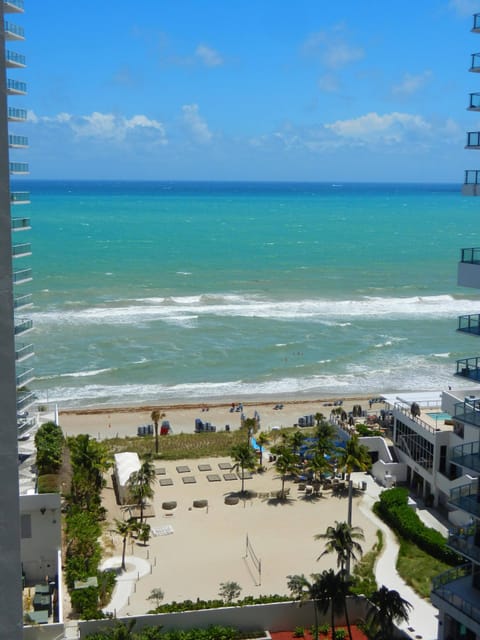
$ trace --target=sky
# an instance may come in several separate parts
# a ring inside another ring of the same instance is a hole
[[[31,179],[344,181],[349,182],[462,182],[465,169],[480,168],[480,156],[465,148],[466,132],[480,130],[480,114],[467,111],[469,93],[480,91],[480,75],[469,72],[471,54],[480,51],[480,35],[471,33],[474,12],[480,12],[480,0],[141,0],[81,0],[25,0],[25,14],[6,14],[6,19],[25,28],[25,42],[7,42],[7,48],[27,56],[27,69],[9,70],[7,76],[28,83],[28,96],[9,98],[9,105],[28,110],[28,122],[11,132],[29,136],[30,149],[10,159],[29,162]]]

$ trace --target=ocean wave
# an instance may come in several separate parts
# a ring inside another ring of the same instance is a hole
[[[469,298],[461,299],[448,295],[404,297],[366,297],[355,300],[309,299],[280,301],[252,296],[206,294],[202,295],[168,298],[149,298],[133,301],[129,304],[118,304],[110,306],[100,305],[85,309],[51,309],[44,311],[34,311],[30,314],[37,324],[55,324],[59,323],[80,324],[102,324],[107,323],[120,324],[188,319],[193,317],[210,316],[256,318],[284,321],[298,321],[305,320],[327,323],[332,322],[342,326],[348,326],[353,319],[369,320],[378,318],[399,319],[420,317],[439,318],[456,316],[460,307],[465,314],[478,312],[478,301]]]

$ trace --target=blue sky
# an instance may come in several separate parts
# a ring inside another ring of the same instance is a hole
[[[383,181],[462,182],[464,169],[480,168],[480,156],[464,149],[467,130],[480,130],[480,117],[466,110],[469,92],[480,91],[480,75],[469,73],[470,55],[480,50],[480,35],[471,34],[472,14],[480,9],[480,2],[469,0],[294,0],[146,0],[136,3],[124,0],[83,0],[79,2],[25,0],[25,14],[6,18],[25,27],[26,42],[8,44],[8,48],[27,56],[27,69],[9,72],[8,76],[28,82],[29,92],[26,98],[10,98],[9,105],[28,108],[30,121],[14,132],[30,136],[28,158],[20,154],[11,159],[30,161],[31,178],[70,179]]]

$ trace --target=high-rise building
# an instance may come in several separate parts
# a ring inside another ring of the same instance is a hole
[[[17,394],[17,389],[23,389],[31,373],[17,364],[29,350],[28,345],[18,341],[30,324],[17,313],[30,300],[18,294],[18,286],[30,278],[30,272],[23,265],[24,258],[30,253],[29,244],[15,240],[20,231],[29,228],[28,218],[11,216],[11,204],[28,200],[27,195],[11,194],[10,181],[12,173],[27,172],[27,164],[9,159],[17,150],[27,146],[26,139],[9,130],[9,125],[26,119],[26,111],[13,103],[15,96],[26,94],[26,85],[12,76],[17,70],[25,66],[25,58],[14,50],[24,37],[22,28],[14,23],[15,14],[23,14],[23,0],[5,0],[0,3],[0,13],[2,46],[0,48],[0,295],[0,542],[0,639],[13,640],[22,638],[22,571],[20,551],[20,528],[19,505],[17,428],[17,413],[25,411],[33,397],[24,389]]]
[[[475,196],[480,195],[480,169],[465,169],[464,183],[462,189],[463,195]],[[467,132],[466,149],[480,149],[480,131]],[[480,92],[470,93],[468,108],[469,111],[480,112]],[[480,73],[480,53],[473,53],[471,56],[471,62],[469,71],[473,73]],[[471,30],[474,33],[480,33],[480,13],[473,15],[473,26]]]

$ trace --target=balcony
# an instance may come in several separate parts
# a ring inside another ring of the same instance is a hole
[[[480,72],[480,53],[473,53],[475,54],[471,54],[471,64],[469,70],[470,72],[474,72],[476,73]]]
[[[457,275],[457,284],[460,286],[475,288],[480,288],[480,248],[476,247],[471,248],[465,248],[461,249],[461,253],[460,260],[458,264]],[[478,195],[480,195],[480,183],[479,181],[478,190]]]
[[[24,13],[24,0],[4,0],[3,5],[4,3],[4,13]]]
[[[480,314],[469,314],[471,315],[458,316],[458,324],[457,331],[464,332],[470,334],[480,335]]]
[[[30,204],[30,193],[28,192],[11,192],[10,195],[10,203],[15,205],[22,204]]]
[[[15,359],[17,363],[21,362],[29,358],[34,355],[34,349],[33,344],[20,343],[16,345],[15,352]]]
[[[16,404],[17,412],[24,410],[31,406],[36,400],[36,394],[31,391],[21,393],[17,393],[17,400]]]
[[[28,218],[15,217],[11,219],[12,225],[12,231],[22,231],[31,229],[30,223],[30,219]]]
[[[23,55],[6,49],[5,56],[6,68],[22,68],[26,67],[26,57]]]
[[[21,335],[33,329],[33,324],[32,320],[28,319],[22,319],[15,323],[14,333],[16,336]]]
[[[450,491],[449,503],[462,510],[472,515],[477,518],[480,518],[480,496],[478,492],[478,478],[469,483],[453,489]]]
[[[27,110],[17,108],[9,107],[7,113],[9,122],[22,122],[26,121],[27,117]]]
[[[480,547],[475,542],[475,537],[478,536],[475,526],[473,525],[468,527],[462,527],[450,529],[447,542],[448,546],[462,555],[474,563],[480,563]]]
[[[467,142],[465,146],[466,149],[480,149],[480,132],[467,132]]]
[[[480,472],[480,441],[476,441],[456,446],[451,449],[450,462],[466,468],[475,472]]]
[[[28,163],[16,162],[10,162],[9,165],[10,173],[14,175],[24,175],[29,173],[29,167]]]
[[[480,93],[473,93],[469,94],[469,105],[466,110],[475,111],[480,111]]]
[[[34,369],[32,368],[27,369],[25,368],[18,368],[16,376],[16,384],[17,388],[23,387],[30,383],[36,377],[33,375]]]
[[[7,91],[8,95],[27,95],[27,83],[9,79],[7,79]]]
[[[478,13],[477,13],[473,15],[473,26],[471,30],[474,33],[480,33],[480,14]]]
[[[7,21],[5,21],[4,26],[5,40],[24,40],[25,38],[24,32],[24,28],[20,26],[14,24]]]
[[[472,398],[466,398],[464,402],[455,403],[454,408],[454,419],[476,426],[480,426],[480,399]]]
[[[30,306],[34,303],[33,302],[32,294],[23,294],[25,295],[15,297],[14,299],[14,303],[13,304],[14,310],[16,310]]]
[[[30,268],[26,268],[16,271],[14,271],[13,276],[13,283],[16,285],[31,281],[32,279],[32,271]]]
[[[10,148],[27,148],[28,146],[28,138],[25,136],[13,135],[9,135],[8,138],[8,143]]]
[[[470,358],[462,359],[456,361],[456,370],[455,375],[466,378],[473,381],[480,382],[480,357],[472,357]]]
[[[477,629],[480,624],[480,608],[478,596],[478,592],[472,587],[471,568],[470,562],[468,564],[457,567],[433,578],[432,583],[431,599],[433,605],[445,611],[451,615],[456,619],[468,621],[475,621],[475,625],[468,624],[469,628],[476,627],[475,632],[480,633]],[[454,615],[458,612],[462,612],[463,616]]]
[[[16,243],[18,244],[13,244],[12,249],[12,255],[14,258],[23,257],[31,255],[31,244],[29,243]]]
[[[480,195],[480,170],[466,170],[464,176],[464,183],[462,186],[462,194],[468,196],[475,196]]]

